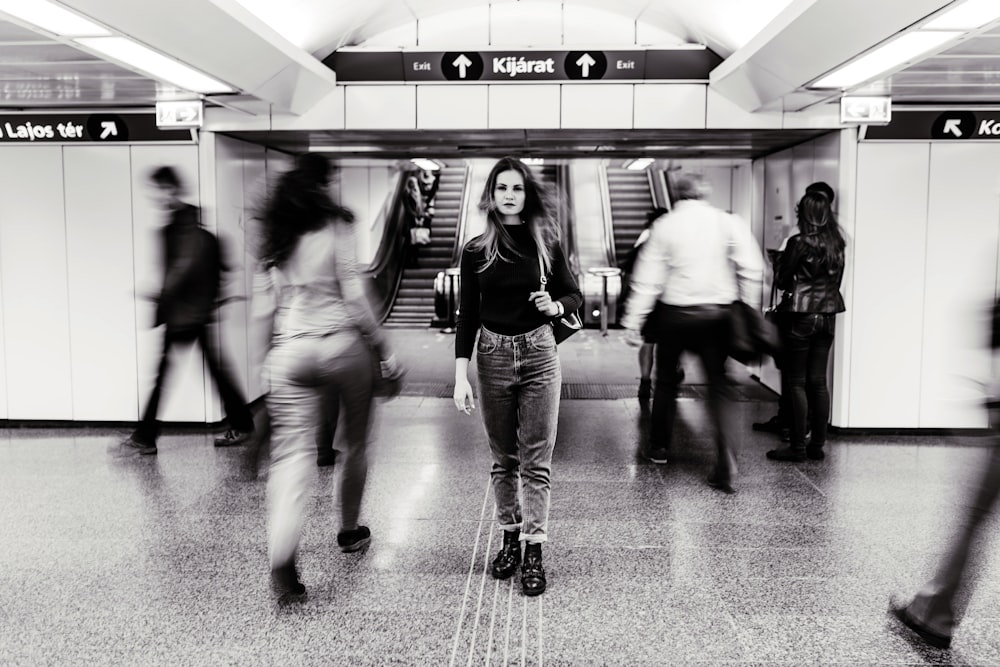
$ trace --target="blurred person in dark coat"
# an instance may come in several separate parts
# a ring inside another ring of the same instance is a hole
[[[120,451],[151,455],[157,454],[156,440],[159,434],[157,414],[169,366],[171,350],[174,346],[196,343],[201,347],[209,371],[218,389],[230,427],[225,436],[215,440],[216,447],[240,445],[249,439],[254,429],[253,417],[242,392],[237,387],[231,368],[219,351],[208,330],[217,310],[223,264],[218,239],[201,225],[198,208],[181,200],[183,185],[177,172],[169,165],[154,170],[150,176],[155,203],[165,214],[167,223],[161,230],[164,273],[161,290],[156,300],[155,326],[165,325],[162,352],[154,388],[149,398],[140,423],[132,435],[120,445]]]
[[[280,280],[282,312],[265,364],[270,384],[267,402],[271,431],[271,450],[268,483],[268,538],[272,588],[280,603],[301,599],[307,591],[299,578],[297,561],[317,433],[326,401],[339,400],[343,417],[343,443],[335,464],[340,523],[337,542],[343,552],[357,551],[370,543],[370,529],[358,523],[367,475],[367,451],[374,387],[373,354],[377,355],[388,375],[400,369],[373,315],[357,270],[353,215],[332,200],[327,187],[334,168],[324,156],[312,153],[299,156],[293,169],[282,175],[264,207],[262,261]]]
[[[904,596],[894,595],[890,602],[890,612],[924,642],[935,647],[945,649],[950,647],[953,633],[959,625],[971,590],[979,573],[977,567],[969,565],[977,551],[986,520],[996,508],[1000,490],[1000,387],[1000,301],[993,306],[991,331],[992,365],[991,381],[986,391],[986,406],[989,418],[991,445],[966,499],[964,514],[956,518],[954,533],[939,562],[934,576],[906,603]]]

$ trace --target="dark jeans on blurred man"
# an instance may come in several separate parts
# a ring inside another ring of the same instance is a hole
[[[253,416],[235,382],[230,368],[223,360],[208,331],[206,326],[177,329],[168,328],[164,334],[163,349],[158,369],[156,381],[140,423],[131,437],[133,441],[148,445],[154,445],[159,434],[157,415],[166,376],[169,371],[170,351],[176,345],[187,345],[197,342],[201,348],[209,371],[217,387],[231,429],[241,432],[250,432],[254,430]]]
[[[689,350],[700,358],[709,386],[708,406],[715,430],[718,455],[712,480],[728,485],[736,474],[736,437],[732,393],[725,372],[730,336],[730,305],[669,306],[659,302],[651,316],[654,320],[653,329],[656,339],[656,380],[651,417],[650,448],[663,448],[669,450],[672,430],[676,414],[676,400],[678,385],[676,370],[681,353]]]

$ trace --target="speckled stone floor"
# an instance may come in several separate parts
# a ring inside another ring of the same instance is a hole
[[[682,399],[670,464],[651,465],[636,454],[646,423],[636,399],[563,401],[554,466],[550,540],[544,551],[550,588],[541,598],[524,598],[516,579],[499,583],[488,575],[488,563],[498,546],[488,476],[489,458],[479,417],[457,414],[449,399],[405,396],[379,404],[363,518],[374,534],[368,550],[346,555],[337,549],[331,468],[318,469],[302,547],[301,570],[310,595],[304,604],[278,608],[271,600],[267,576],[264,511],[266,467],[257,475],[250,448],[214,449],[211,434],[177,430],[162,437],[157,457],[113,458],[105,449],[128,431],[95,427],[0,429],[0,665],[715,665],[912,665],[933,664],[1000,665],[1000,540],[993,520],[976,563],[981,574],[950,652],[916,646],[885,612],[890,593],[911,590],[926,578],[962,506],[970,477],[985,453],[983,437],[834,436],[826,461],[778,465],[763,456],[778,440],[748,427],[774,413],[773,401],[742,400],[738,405],[744,430],[737,495],[722,495],[703,482],[714,455],[702,400]]]

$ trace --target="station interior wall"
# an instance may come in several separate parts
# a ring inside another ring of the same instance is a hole
[[[1000,239],[1000,144],[964,141],[954,142],[861,143],[857,148],[853,242],[853,281],[845,296],[850,314],[848,322],[850,347],[845,357],[850,384],[842,412],[849,426],[878,428],[915,428],[984,427],[988,424],[982,406],[982,383],[990,374],[991,356],[988,348],[989,310],[997,294],[998,246]]]
[[[146,176],[155,165],[174,164],[188,183],[187,199],[202,206],[204,223],[219,235],[231,266],[218,333],[251,400],[265,390],[259,373],[267,343],[272,299],[264,276],[255,270],[252,213],[262,193],[290,163],[287,155],[209,132],[199,145],[68,146],[0,146],[0,177],[7,187],[0,215],[0,418],[31,420],[134,421],[151,389],[163,332],[151,327],[160,274],[157,232],[160,218],[147,196]],[[748,217],[763,248],[775,247],[791,230],[795,203],[807,184],[822,179],[834,186],[840,222],[848,237],[848,264],[843,290],[848,310],[840,316],[832,369],[833,425],[852,428],[976,428],[986,425],[978,400],[990,361],[985,345],[987,308],[997,293],[1000,233],[1000,146],[984,142],[856,143],[854,131],[844,130],[757,160],[751,165],[698,165],[707,173],[719,168],[717,191],[729,184],[729,209]],[[210,422],[221,419],[221,408],[197,349],[178,351],[161,415],[165,421]],[[391,185],[394,164],[373,162],[344,167],[339,184],[341,197],[370,229]],[[359,236],[359,255],[371,250],[380,232]],[[777,374],[768,366],[759,369],[762,381],[777,390]],[[769,293],[769,274],[761,296],[765,304]]]

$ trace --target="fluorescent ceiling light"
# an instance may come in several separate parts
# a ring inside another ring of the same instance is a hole
[[[529,166],[539,166],[544,165],[544,158],[536,157],[522,157],[524,158],[519,158],[522,163]]]
[[[906,34],[877,48],[858,59],[836,70],[813,83],[807,88],[845,89],[893,69],[919,55],[932,50],[962,35],[960,31],[914,31]]]
[[[416,166],[421,169],[433,171],[436,171],[440,169],[440,165],[432,160],[427,159],[423,158],[412,158],[410,161]]]
[[[978,28],[1000,18],[1000,3],[995,0],[968,0],[939,15],[928,23],[920,27],[921,29],[940,30],[969,30]]]
[[[204,94],[235,92],[233,88],[192,68],[125,37],[99,37],[97,38],[81,38],[74,40],[79,44],[116,60],[128,67],[143,71],[154,78],[163,80],[183,89]]]
[[[112,34],[109,30],[60,6],[44,0],[0,0],[0,11],[57,35],[68,37],[81,36],[107,36]]]
[[[638,171],[646,169],[649,166],[655,161],[654,158],[650,158],[639,158],[629,161],[624,165],[626,169]]]

